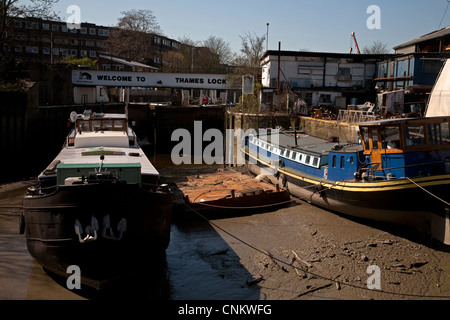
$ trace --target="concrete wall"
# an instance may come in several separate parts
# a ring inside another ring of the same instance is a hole
[[[322,120],[305,117],[300,117],[300,129],[306,132],[307,134],[325,139],[332,137],[339,137],[339,141],[342,143],[352,142],[350,143],[358,143],[359,136],[358,135],[358,126],[354,125],[350,125],[345,123],[340,123],[336,121],[332,121]]]

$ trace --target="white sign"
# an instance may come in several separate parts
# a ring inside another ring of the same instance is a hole
[[[242,93],[245,94],[253,94],[254,92],[254,77],[251,75],[247,75],[242,77]]]
[[[164,73],[121,72],[105,71],[75,70],[72,73],[72,84],[82,86],[102,86],[125,87],[148,87],[198,89],[221,90],[232,89],[228,86],[227,75],[219,74],[186,74]]]

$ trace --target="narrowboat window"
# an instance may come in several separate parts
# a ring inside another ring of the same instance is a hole
[[[354,158],[352,155],[350,158],[350,164],[353,165],[354,163]]]
[[[423,145],[425,142],[424,130],[424,126],[410,126],[405,128],[406,146],[416,146]]]
[[[332,167],[335,168],[336,168],[336,162],[337,158],[335,154],[332,159]]]
[[[301,154],[299,153],[297,153],[295,160],[298,161],[300,161],[300,158]]]
[[[370,149],[369,144],[369,131],[367,127],[361,127],[360,133],[362,137],[363,145],[364,143],[364,148],[365,150],[369,150]]]
[[[283,153],[283,157],[286,157],[287,155],[288,150],[286,148]]]
[[[111,131],[113,128],[113,121],[111,120],[104,120],[103,123],[103,129],[106,130]],[[115,128],[116,126],[119,127],[114,129],[118,130],[117,129],[121,130],[122,129],[120,121],[115,121]]]
[[[317,167],[318,165],[318,158],[314,158],[313,166]]]
[[[93,131],[97,131],[101,129],[101,121],[99,120],[94,120],[93,119],[92,124]]]
[[[372,146],[373,150],[378,150],[378,130],[379,129],[375,128],[373,129],[372,130]]]
[[[299,160],[300,162],[303,161],[303,154],[300,154]]]
[[[384,149],[391,149],[400,148],[400,138],[399,127],[395,126],[389,127],[391,126],[387,126],[382,129],[381,133],[381,137],[383,148]]]
[[[294,160],[295,160],[296,152],[291,152],[291,159]]]
[[[309,154],[306,158],[306,164],[310,164],[311,155],[310,157]]]
[[[345,166],[345,157],[343,156],[341,156],[340,163],[340,167],[342,170]]]
[[[83,132],[86,131],[90,131],[89,121],[81,121],[81,129]]]
[[[119,130],[124,131],[126,127],[125,126],[125,121],[120,120],[116,120],[115,122],[114,120],[114,128],[115,130]]]

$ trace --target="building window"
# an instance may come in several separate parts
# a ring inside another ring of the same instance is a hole
[[[298,69],[298,73],[299,75],[308,76],[310,75],[310,70],[306,68],[302,67],[299,67]]]
[[[68,27],[66,25],[62,25],[64,26],[61,26],[61,31],[64,32],[68,32]]]
[[[102,65],[102,70],[105,71],[111,71],[111,65],[109,64],[104,64],[106,65]]]
[[[50,25],[48,23],[44,23],[42,26],[43,31],[44,30],[48,30],[46,31],[50,30]]]
[[[62,48],[61,53],[63,56],[67,56],[69,52],[69,50],[67,49],[63,49]]]
[[[124,66],[122,65],[116,65],[115,67],[116,71],[124,71]]]
[[[86,50],[80,50],[80,53],[81,57],[87,57],[87,53],[88,54]]]
[[[52,31],[59,31],[59,25],[57,25],[53,24],[52,27]]]
[[[39,53],[39,48],[36,46],[27,46],[26,48],[26,52],[28,53],[32,53],[34,54]]]
[[[96,35],[96,29],[94,28],[90,28],[89,30],[89,34],[92,35]]]
[[[87,28],[83,27],[82,27],[80,31],[81,34],[87,34]]]
[[[73,28],[69,30],[71,31],[69,32],[76,34],[78,30],[79,29]]]
[[[423,60],[422,71],[423,73],[432,74],[438,74],[441,68],[442,64],[440,60]]]
[[[15,27],[18,28],[22,28],[23,25],[21,21],[16,21],[15,23]]]
[[[51,48],[45,47],[43,49],[43,54],[48,55],[49,55],[51,50],[49,49]]]
[[[98,30],[98,34],[99,36],[103,36],[107,37],[109,35],[109,31],[108,30],[100,29]]]
[[[351,69],[349,68],[340,68],[339,67],[338,72],[336,77],[338,81],[350,81],[352,80],[351,73]]]
[[[331,95],[329,94],[323,94],[321,95],[320,95],[319,99],[319,103],[331,103]]]
[[[22,46],[19,45],[15,47],[15,52],[22,52]]]
[[[59,48],[53,48],[52,53],[54,55],[59,55]]]
[[[70,55],[77,56],[78,53],[77,50],[72,50],[74,49],[70,50]]]
[[[90,51],[89,55],[90,57],[91,58],[95,58],[96,56],[96,51]]]

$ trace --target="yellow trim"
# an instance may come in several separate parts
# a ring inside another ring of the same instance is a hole
[[[243,149],[244,153],[263,164],[284,174],[293,178],[313,184],[319,184],[326,188],[331,188],[341,190],[357,192],[369,192],[386,191],[416,188],[418,187],[406,179],[375,182],[358,182],[338,181],[334,184],[330,183],[326,183],[321,180],[315,180],[293,174],[278,167],[275,167],[268,163],[249,154],[249,153]],[[446,175],[427,177],[414,178],[413,181],[420,184],[420,186],[424,187],[437,185],[450,184],[450,174]],[[432,181],[426,182],[429,180],[435,180],[438,179],[438,181]]]

